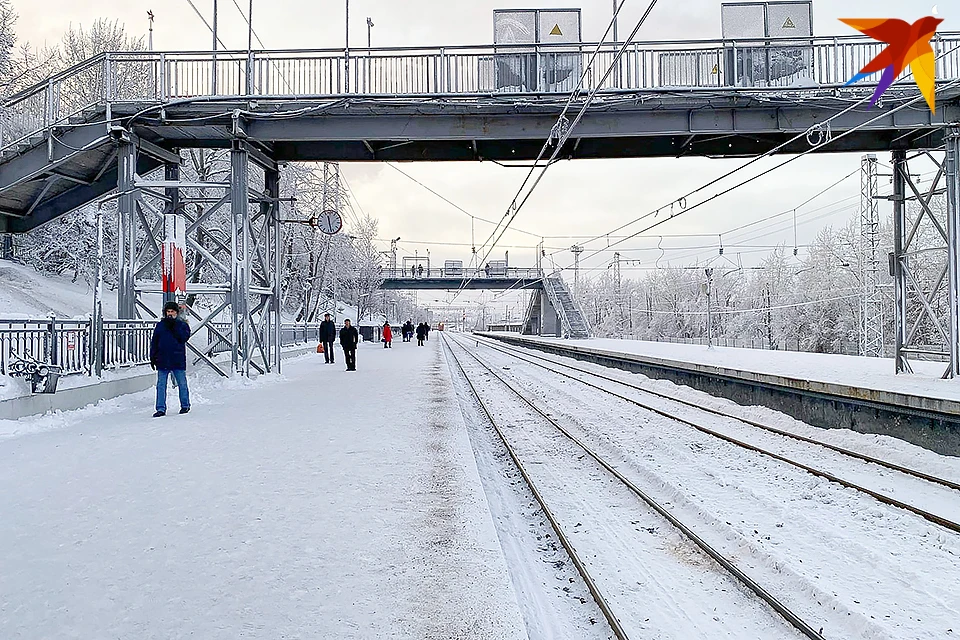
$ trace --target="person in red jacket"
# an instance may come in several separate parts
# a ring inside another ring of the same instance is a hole
[[[383,328],[383,332],[384,348],[392,348],[392,331],[389,322],[385,322]]]

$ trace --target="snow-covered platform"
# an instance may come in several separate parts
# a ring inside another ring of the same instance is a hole
[[[633,365],[639,371],[728,397],[743,404],[765,404],[814,425],[826,427],[848,427],[856,430],[893,435],[949,455],[960,455],[960,381],[939,379],[945,365],[938,363],[917,363],[914,374],[895,374],[892,359],[721,347],[614,339],[567,340],[501,334],[490,334],[509,341],[613,364]]]
[[[152,420],[152,390],[77,411],[0,424],[0,638],[481,638],[525,638],[524,622],[480,482],[473,453],[437,338],[420,349],[412,343],[396,343],[390,351],[373,344],[360,345],[357,372],[345,373],[339,351],[337,365],[326,365],[317,353],[284,363],[284,374],[251,381],[202,378],[193,381],[193,412]]]

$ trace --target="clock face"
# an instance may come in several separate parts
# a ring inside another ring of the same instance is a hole
[[[334,210],[325,210],[318,216],[317,223],[318,228],[324,233],[330,235],[338,234],[342,227],[342,219],[339,213]]]

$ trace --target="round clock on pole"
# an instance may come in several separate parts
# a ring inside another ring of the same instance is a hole
[[[334,235],[340,232],[342,228],[342,216],[335,210],[325,210],[317,217],[317,225],[321,232],[330,235]]]

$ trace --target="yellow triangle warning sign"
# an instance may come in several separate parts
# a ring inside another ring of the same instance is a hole
[[[558,24],[555,24],[555,25],[551,31],[550,31],[549,35],[557,36],[561,36],[563,35],[561,30]]]
[[[787,18],[784,23],[782,28],[787,29],[795,29],[796,27],[794,23],[790,17],[787,17]]]
[[[716,75],[720,74],[719,73],[719,69],[717,64],[715,64],[712,69],[711,74]]]

